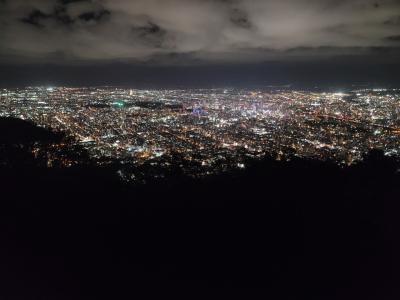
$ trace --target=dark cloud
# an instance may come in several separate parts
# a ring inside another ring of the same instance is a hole
[[[144,44],[150,47],[158,48],[162,48],[164,44],[167,34],[168,33],[157,25],[151,22],[147,22],[149,23],[147,24],[132,28],[134,41]]]
[[[399,20],[400,2],[396,0],[241,0],[29,0],[0,0],[0,62],[38,62],[77,63],[118,61],[163,64],[276,61],[305,60],[343,56],[370,57],[377,54],[376,49],[387,49],[386,61],[399,61],[397,50],[400,33]]]
[[[50,17],[50,15],[45,14],[39,10],[33,10],[28,16],[21,19],[22,22],[35,26],[41,27],[42,26],[42,21]]]
[[[96,23],[101,21],[106,18],[110,15],[110,12],[106,10],[100,10],[102,11],[94,12],[96,11],[91,11],[85,12],[79,15],[78,18],[81,20],[88,22],[94,22]]]
[[[400,35],[395,35],[397,36],[390,36],[386,38],[387,40],[391,41],[400,42]]]
[[[243,11],[237,8],[233,8],[231,12],[230,21],[235,25],[239,27],[251,29],[252,25],[246,13]]]
[[[384,22],[385,25],[396,26],[396,25],[400,25],[400,15],[396,16],[395,16],[391,18],[390,18]]]

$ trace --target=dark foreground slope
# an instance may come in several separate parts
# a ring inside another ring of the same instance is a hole
[[[245,171],[202,180],[177,179],[135,187],[121,184],[108,171],[95,168],[45,169],[38,166],[14,163],[12,169],[4,164],[0,169],[1,202],[0,207],[0,298],[12,297],[19,299],[93,299],[128,298],[148,296],[153,298],[181,295],[189,299],[204,292],[208,295],[252,297],[254,292],[277,299],[399,299],[398,283],[400,278],[399,216],[400,184],[397,164],[376,151],[361,165],[343,170],[330,164],[301,160],[284,163],[267,160],[256,164]],[[15,161],[14,157],[6,159],[3,151],[3,161]]]

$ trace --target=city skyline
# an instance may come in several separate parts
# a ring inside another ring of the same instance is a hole
[[[67,141],[49,148],[40,146],[31,149],[35,156],[44,158],[48,167],[57,166],[66,168],[86,163],[78,158],[70,159],[60,154],[67,149],[72,149],[78,145],[87,151],[92,162],[97,165],[121,164],[117,174],[128,182],[153,177],[165,177],[171,168],[179,167],[184,174],[190,177],[197,177],[246,168],[247,163],[257,162],[269,157],[276,160],[286,161],[297,158],[331,162],[343,167],[360,163],[371,150],[381,150],[384,155],[399,159],[400,111],[398,104],[400,89],[359,88],[349,91],[308,91],[294,90],[289,87],[272,88],[261,90],[239,89],[195,89],[163,90],[127,89],[116,87],[79,88],[57,87],[31,87],[12,89],[0,89],[0,117],[12,117],[30,121],[39,126],[67,135]],[[142,172],[143,165],[150,167],[147,171]]]

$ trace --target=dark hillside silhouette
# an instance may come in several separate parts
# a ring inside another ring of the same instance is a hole
[[[396,299],[398,294],[400,248],[398,239],[400,190],[398,164],[378,151],[372,151],[362,164],[342,169],[332,164],[298,159],[288,162],[279,162],[268,159],[251,165],[245,170],[197,180],[179,177],[143,185],[128,185],[119,181],[111,170],[88,165],[81,167],[63,168],[45,168],[35,162],[12,169],[4,165],[0,168],[1,202],[0,293],[26,299],[103,299],[144,295],[158,297],[182,294],[189,298],[216,287],[212,294],[233,295],[258,293],[278,299]],[[11,134],[20,130],[25,131],[27,125],[17,122],[13,125],[0,127],[2,134],[5,129],[12,138],[2,140],[2,148],[17,144],[32,143],[35,139]],[[3,152],[1,161],[14,161],[4,156],[15,154]],[[40,128],[38,137],[46,136]],[[22,152],[30,147],[21,147]]]
[[[50,131],[44,128],[39,127],[32,123],[31,122],[15,118],[0,118],[0,144],[7,145],[13,145],[17,144],[24,145],[30,145],[36,143],[45,143],[56,142],[60,141],[61,134],[57,134]]]

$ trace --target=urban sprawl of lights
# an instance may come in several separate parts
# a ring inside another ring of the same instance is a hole
[[[63,132],[74,138],[69,140],[72,146],[77,144],[86,149],[93,161],[100,165],[117,161],[127,167],[119,171],[121,177],[131,181],[139,176],[132,170],[143,165],[153,166],[153,176],[162,176],[162,171],[174,167],[188,175],[199,176],[216,173],[234,168],[244,168],[247,162],[267,155],[283,161],[296,157],[333,161],[341,165],[350,165],[362,159],[363,155],[372,149],[382,149],[386,155],[399,156],[400,116],[400,90],[372,89],[355,90],[347,93],[331,93],[282,90],[256,91],[229,89],[167,90],[137,90],[107,87],[97,88],[47,88],[31,87],[20,89],[0,89],[0,116],[10,116],[32,121],[40,126]],[[67,161],[64,165],[70,165],[75,162]],[[47,153],[51,165],[51,153]]]

